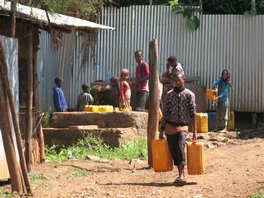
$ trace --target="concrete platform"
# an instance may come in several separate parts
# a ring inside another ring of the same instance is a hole
[[[60,147],[65,146],[73,145],[75,143],[80,139],[85,139],[89,141],[89,138],[93,138],[95,137],[100,138],[103,142],[104,143],[112,147],[119,147],[123,145],[127,140],[134,140],[139,134],[137,129],[135,128],[93,128],[82,130],[80,130],[72,128],[71,129],[67,128],[43,128],[43,129],[45,144],[50,145],[55,145]],[[145,133],[146,135],[146,130],[141,132],[141,134]]]
[[[99,129],[100,128],[128,128],[130,127],[138,129],[138,130],[147,129],[148,113],[142,112],[137,112],[131,111],[133,112],[108,112],[104,113],[82,112],[55,112],[52,114],[51,121],[51,127],[56,128],[68,128],[72,126],[81,125],[97,125]]]

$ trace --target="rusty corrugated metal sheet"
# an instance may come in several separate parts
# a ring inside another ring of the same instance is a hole
[[[100,32],[98,51],[97,55],[98,61],[98,65],[102,65],[100,76],[103,77],[107,64],[115,76],[123,66],[127,66],[131,70],[131,78],[135,72],[135,64],[133,52],[137,49],[142,49],[147,60],[148,58],[148,42],[154,38],[158,39],[159,49],[159,69],[162,74],[165,70],[166,58],[171,55],[175,55],[183,65],[187,76],[193,76],[197,75],[201,76],[201,81],[195,83],[208,87],[210,87],[214,80],[218,79],[223,69],[228,68],[231,72],[231,81],[232,85],[231,100],[231,109],[235,111],[250,112],[264,112],[264,94],[262,86],[264,70],[262,66],[263,62],[264,40],[264,16],[260,15],[251,17],[247,17],[240,15],[200,15],[200,26],[198,30],[194,32],[187,29],[182,15],[178,15],[172,14],[170,6],[132,6],[123,8],[103,8],[101,23],[116,27],[116,31],[112,32]],[[213,109],[212,104],[208,103],[209,110]]]

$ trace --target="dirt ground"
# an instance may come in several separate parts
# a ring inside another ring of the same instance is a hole
[[[180,187],[173,184],[177,172],[175,166],[172,172],[157,173],[148,168],[147,161],[136,160],[130,161],[117,159],[113,160],[97,162],[93,160],[77,161],[77,160],[58,163],[53,163],[35,164],[32,168],[31,175],[31,183],[34,193],[34,197],[47,197],[51,198],[56,197],[121,197],[182,197],[186,198],[215,197],[248,197],[252,194],[258,192],[264,192],[264,140],[255,138],[248,140],[232,140],[214,147],[206,146],[205,150],[206,156],[206,174],[202,175],[188,175],[186,172],[187,185]],[[4,190],[10,190],[10,186],[6,185]]]

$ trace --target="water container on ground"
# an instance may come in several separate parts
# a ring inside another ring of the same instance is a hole
[[[234,131],[235,129],[235,115],[234,111],[231,111],[230,114],[230,120],[228,124],[227,129],[229,131]]]
[[[214,131],[216,128],[216,112],[207,112],[208,116],[208,130],[210,131]]]
[[[198,133],[203,133],[208,132],[208,117],[207,113],[196,113],[196,128]]]

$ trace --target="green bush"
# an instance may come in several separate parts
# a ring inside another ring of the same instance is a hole
[[[70,159],[78,159],[82,160],[86,158],[87,155],[93,155],[109,159],[115,158],[126,159],[136,159],[134,158],[145,159],[147,156],[147,141],[145,137],[139,137],[134,141],[128,141],[121,147],[113,148],[103,143],[101,139],[94,137],[90,137],[84,140],[79,140],[75,145],[68,147],[64,147],[60,148],[55,146],[45,146],[46,155],[46,159],[50,161],[64,161]]]
[[[45,128],[46,128],[50,127],[50,121],[51,117],[50,113],[46,112],[45,112],[42,118],[42,127]]]

